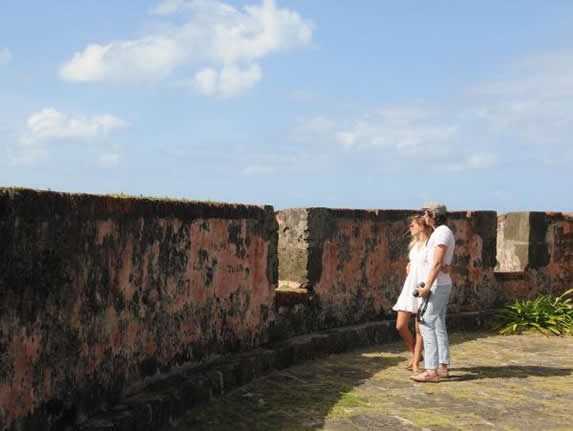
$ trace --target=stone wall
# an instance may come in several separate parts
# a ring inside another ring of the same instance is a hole
[[[500,272],[516,272],[524,270],[529,260],[529,243],[530,229],[529,220],[530,212],[513,212],[498,216],[497,256],[498,262],[496,270]]]
[[[78,195],[0,188],[0,388],[0,429],[59,429],[103,409],[154,380],[216,359],[220,355],[271,346],[290,336],[394,317],[391,308],[402,289],[407,261],[408,219],[416,211],[297,208],[274,213],[272,207]],[[455,233],[456,247],[452,271],[454,291],[450,304],[450,325],[456,325],[456,316],[482,314],[513,299],[544,293],[560,293],[573,286],[573,214],[556,213],[509,214],[498,218],[493,211],[464,211],[448,213],[448,224]],[[496,273],[496,239],[499,263],[506,271]]]
[[[287,211],[280,211],[276,213],[279,231],[278,244],[278,252],[281,257],[279,261],[279,274],[282,274],[281,281],[288,284],[288,282],[293,281],[297,284],[308,284],[308,255],[310,238],[309,237],[310,232],[308,228],[308,216],[309,210],[305,208],[294,208]]]
[[[278,273],[277,250],[277,225],[272,207],[133,199],[64,194],[26,190],[0,189],[0,427],[6,429],[18,422],[20,429],[45,429],[51,423],[58,430],[57,421],[74,422],[113,402],[145,380],[215,354],[249,349],[266,341],[273,318],[273,304]]]
[[[573,214],[556,212],[520,212],[509,213],[498,218],[498,253],[499,267],[496,275],[499,283],[503,285],[503,290],[509,298],[532,298],[541,293],[558,295],[573,287]]]
[[[289,209],[276,213],[279,224],[279,280],[298,281],[307,292],[306,297],[298,292],[278,292],[279,316],[284,316],[287,323],[300,322],[292,330],[300,332],[362,322],[392,315],[391,308],[400,293],[404,280],[407,261],[408,218],[416,212],[401,210],[381,210],[375,211],[315,208]],[[489,211],[449,212],[448,223],[456,235],[456,248],[452,274],[455,286],[451,307],[452,311],[475,311],[495,305],[499,294],[493,272],[496,262],[496,213]],[[288,301],[296,295],[300,301]],[[289,247],[291,240],[295,245]]]
[[[504,301],[500,286],[496,284],[494,276],[496,260],[497,214],[493,211],[461,211],[448,213],[447,225],[453,230],[456,241],[456,245],[451,275],[453,280],[454,287],[450,301],[449,312],[472,311],[479,311],[500,305]]]

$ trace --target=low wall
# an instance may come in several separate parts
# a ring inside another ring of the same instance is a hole
[[[301,292],[279,292],[279,314],[286,323],[298,322],[297,326],[288,328],[293,333],[358,323],[391,315],[391,308],[400,293],[404,281],[409,241],[408,218],[416,212],[403,210],[380,210],[376,211],[315,208],[296,208],[277,212],[279,227],[279,282],[298,282],[307,292],[306,298]],[[450,311],[477,311],[497,304],[499,294],[493,271],[496,263],[496,213],[491,211],[449,212],[448,223],[456,236],[456,247],[452,273],[455,288]]]
[[[67,424],[83,422],[85,418],[136,392],[149,383],[217,359],[220,355],[276,346],[287,337],[394,317],[391,308],[402,289],[407,261],[408,219],[415,211],[300,208],[274,212],[272,207],[78,195],[0,188],[0,430],[61,429]],[[462,211],[448,213],[448,223],[457,239],[452,274],[455,287],[449,306],[451,326],[462,316],[480,315],[515,298],[533,297],[538,293],[560,293],[573,286],[573,214],[537,213],[498,217],[491,211]],[[519,271],[495,272],[498,222],[501,239],[497,244],[501,266]],[[524,238],[529,238],[519,252],[512,253]]]
[[[514,212],[501,215],[498,218],[497,253],[498,264],[495,271],[502,272],[518,272],[524,270],[529,260],[529,250],[530,246],[529,242],[530,234],[530,212]]]
[[[497,214],[493,211],[461,211],[448,213],[447,224],[453,231],[456,243],[451,275],[454,287],[450,301],[449,312],[482,311],[503,304],[505,300],[502,288],[495,282],[494,271],[496,264]]]
[[[503,290],[510,299],[518,299],[533,298],[540,293],[558,295],[573,287],[573,214],[556,212],[519,212],[503,215],[498,218],[498,254],[500,262],[496,276],[499,283],[503,285]]]
[[[535,291],[553,294],[560,294],[566,290],[573,288],[573,213],[559,213],[552,212],[545,213],[543,218],[540,222],[539,231],[539,236],[545,244],[541,246],[540,257],[540,261],[535,265],[530,268],[535,271],[536,284]]]
[[[57,421],[74,422],[116,401],[147,378],[156,376],[214,354],[251,349],[266,341],[273,318],[273,304],[278,272],[277,251],[277,225],[272,207],[133,199],[64,194],[26,190],[0,189],[0,392],[0,429],[10,429],[18,424],[19,429],[58,429]]]

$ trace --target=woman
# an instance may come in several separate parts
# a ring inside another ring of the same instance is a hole
[[[423,267],[424,275],[424,280],[417,289],[419,296],[425,298],[428,304],[424,314],[419,321],[425,349],[425,372],[413,375],[412,379],[419,382],[439,382],[441,377],[448,377],[448,365],[450,361],[449,341],[446,326],[446,314],[448,301],[452,290],[452,282],[449,272],[443,272],[443,265],[450,265],[453,257],[455,242],[454,235],[450,228],[445,225],[446,217],[446,206],[440,203],[431,203],[424,206],[424,221],[432,227],[433,231],[426,245]]]
[[[406,269],[407,276],[400,295],[392,310],[397,311],[396,329],[403,339],[411,354],[411,358],[408,363],[407,368],[411,369],[415,372],[419,372],[418,365],[421,359],[421,355],[423,343],[418,324],[416,321],[416,333],[415,340],[409,328],[410,320],[411,316],[417,314],[418,304],[418,299],[413,295],[418,284],[422,280],[424,252],[425,244],[431,232],[431,227],[424,222],[423,216],[418,215],[411,218],[409,226],[411,238],[409,246],[409,262]]]

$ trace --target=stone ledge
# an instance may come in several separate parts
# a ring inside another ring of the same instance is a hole
[[[139,393],[125,399],[108,411],[73,428],[82,431],[151,431],[177,424],[186,411],[200,403],[206,402],[224,394],[232,389],[243,385],[274,370],[286,368],[303,361],[371,345],[388,343],[399,339],[392,319],[339,328],[295,337],[275,345],[224,358],[218,358],[210,363],[185,370],[181,374],[151,383]],[[494,311],[457,313],[448,316],[448,326],[452,331],[482,329],[491,319]]]
[[[282,307],[292,307],[299,304],[306,305],[310,302],[310,296],[308,290],[304,288],[279,288],[275,290],[275,307],[279,308]]]

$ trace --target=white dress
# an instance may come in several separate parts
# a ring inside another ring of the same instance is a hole
[[[409,271],[400,294],[395,305],[393,307],[393,311],[403,311],[412,313],[416,313],[418,308],[419,299],[413,296],[413,293],[418,283],[423,280],[423,269],[425,253],[425,246],[414,246],[409,253]]]

